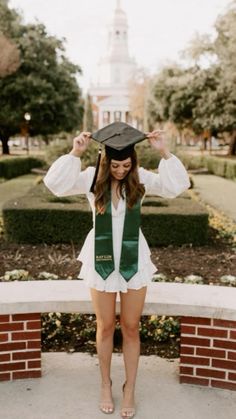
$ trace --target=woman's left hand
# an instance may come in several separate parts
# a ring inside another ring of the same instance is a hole
[[[165,133],[165,131],[161,130],[154,130],[154,131],[147,133],[147,135],[146,136],[151,146],[157,150],[158,150],[162,158],[167,159],[171,157],[172,155],[169,150],[168,148],[167,141],[164,135]]]
[[[154,130],[154,131],[147,133],[147,135],[146,136],[151,146],[157,150],[162,153],[165,153],[169,151],[166,139],[164,135],[165,135],[165,131],[161,130]]]

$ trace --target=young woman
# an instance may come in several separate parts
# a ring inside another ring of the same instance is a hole
[[[45,184],[56,196],[65,196],[79,194],[86,194],[93,212],[94,227],[88,234],[78,258],[82,262],[82,266],[79,277],[83,279],[90,289],[92,301],[96,315],[97,324],[96,343],[101,375],[101,392],[100,409],[105,413],[111,413],[115,410],[112,395],[112,381],[110,376],[116,315],[115,308],[117,292],[120,292],[120,322],[123,340],[123,353],[126,379],[123,385],[123,401],[120,413],[122,418],[133,417],[135,413],[134,400],[135,387],[140,351],[139,324],[143,308],[148,285],[157,269],[151,260],[149,248],[140,228],[140,207],[145,194],[154,194],[167,198],[174,198],[189,188],[190,184],[187,172],[181,161],[173,154],[169,150],[161,132],[157,130],[147,134],[148,140],[152,148],[160,153],[161,158],[157,174],[138,166],[136,151],[131,146],[127,154],[111,153],[108,146],[102,158],[94,191],[90,192],[95,172],[95,167],[88,167],[81,172],[81,157],[91,141],[91,133],[83,132],[73,140],[73,148],[69,153],[60,157],[53,163],[44,179]]]

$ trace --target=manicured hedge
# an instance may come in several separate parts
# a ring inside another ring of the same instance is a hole
[[[196,156],[182,151],[177,151],[176,154],[180,159],[183,163],[185,165],[186,169],[190,169],[207,168],[209,172],[218,176],[224,177],[229,179],[236,180],[236,157],[235,159],[224,157],[220,157],[212,155],[204,156],[205,155],[200,156]]]
[[[30,173],[32,168],[41,167],[46,163],[41,159],[32,157],[28,156],[30,157],[9,157],[4,159],[0,159],[0,177],[2,177],[6,179],[10,179],[15,177],[29,173]]]
[[[160,159],[159,153],[151,148],[147,141],[144,142],[137,144],[135,148],[137,152],[139,164],[142,167],[149,169],[157,169]],[[72,143],[68,143],[68,141],[62,141],[58,144],[52,144],[48,146],[45,150],[45,158],[49,167],[59,156],[69,153],[72,147]],[[90,144],[87,150],[83,154],[81,160],[83,169],[89,166],[95,166],[97,160],[99,145],[94,141],[90,143]]]
[[[49,193],[42,183],[31,190],[29,194],[23,197],[7,202],[3,209],[4,229],[7,240],[22,243],[44,243],[72,242],[82,244],[87,234],[92,227],[92,215],[87,200],[85,196],[78,196],[62,198],[55,197]],[[174,199],[164,199],[150,196],[145,198],[142,209],[142,230],[150,246],[174,244],[192,243],[198,245],[206,243],[208,234],[208,215],[204,207],[196,202],[191,200],[187,194],[182,194],[182,196]]]

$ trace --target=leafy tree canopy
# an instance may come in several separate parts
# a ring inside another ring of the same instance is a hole
[[[81,71],[80,67],[70,62],[65,55],[64,41],[48,34],[44,25],[39,23],[25,25],[15,11],[10,10],[6,0],[0,0],[0,26],[4,35],[11,36],[20,51],[20,66],[16,72],[0,79],[0,137],[4,144],[4,152],[9,152],[6,145],[9,137],[21,131],[25,126],[24,116],[27,111],[31,116],[29,128],[31,135],[46,135],[81,127],[83,112],[81,97],[81,91],[78,85],[76,77]]]

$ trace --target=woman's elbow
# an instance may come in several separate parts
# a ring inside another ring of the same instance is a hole
[[[186,181],[185,181],[178,185],[176,185],[170,190],[166,192],[166,198],[175,198],[177,197],[187,190],[188,190],[191,185],[189,178],[187,178]]]

